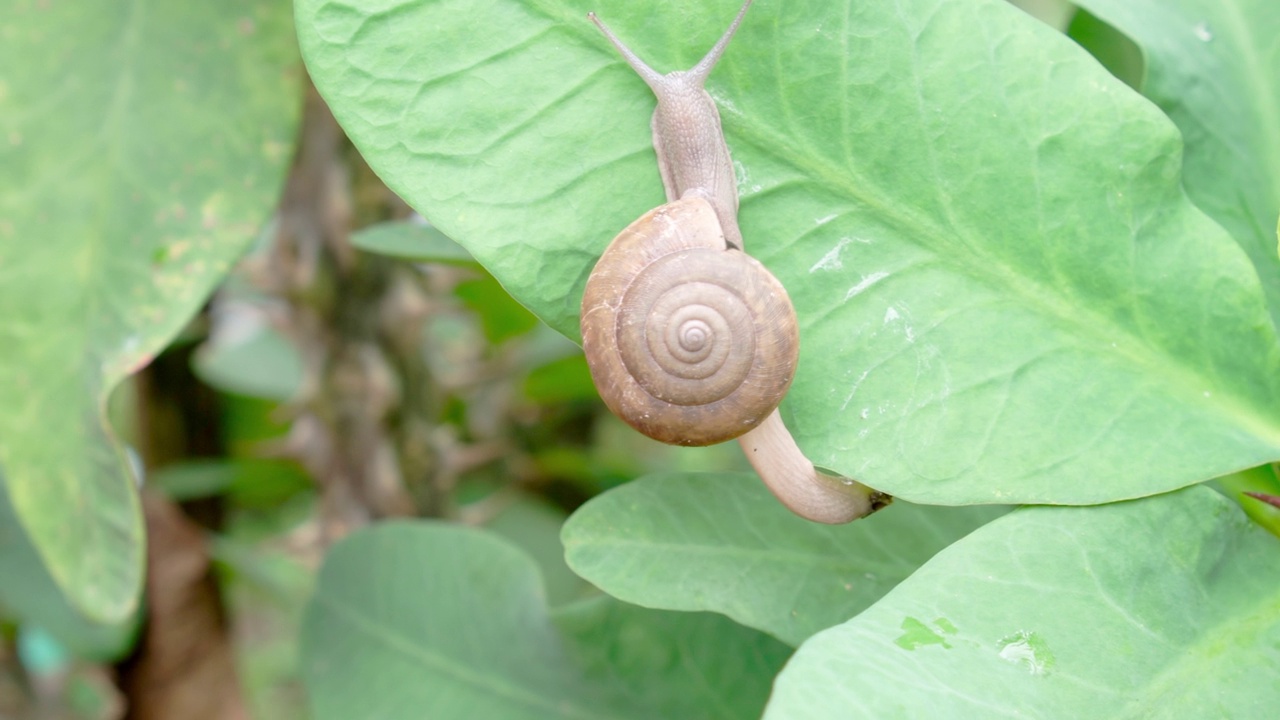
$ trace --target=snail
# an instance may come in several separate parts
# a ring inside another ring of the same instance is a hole
[[[659,74],[626,47],[593,12],[587,15],[658,98],[651,127],[667,203],[646,213],[621,232],[605,250],[588,279],[582,305],[581,324],[584,350],[593,379],[608,408],[637,430],[664,443],[702,446],[737,438],[749,461],[776,497],[796,514],[821,523],[841,523],[864,517],[891,499],[852,480],[819,472],[798,447],[777,410],[790,385],[798,359],[799,337],[796,313],[783,285],[759,262],[746,254],[737,219],[738,201],[736,178],[715,103],[703,86],[752,3],[746,0],[728,29],[704,58],[689,71]]]

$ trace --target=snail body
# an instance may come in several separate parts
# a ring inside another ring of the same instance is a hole
[[[651,126],[667,203],[643,215],[620,233],[606,249],[588,279],[582,306],[581,324],[584,351],[597,389],[611,410],[638,431],[663,442],[684,445],[705,445],[738,438],[750,462],[776,497],[795,513],[817,522],[840,523],[861,517],[888,503],[888,498],[852,480],[821,474],[801,452],[776,410],[789,388],[798,359],[798,326],[795,311],[783,285],[761,264],[746,254],[737,218],[738,202],[736,179],[716,105],[703,86],[752,3],[746,0],[732,24],[705,57],[689,71],[659,74],[637,57],[593,13],[588,15],[658,98]]]

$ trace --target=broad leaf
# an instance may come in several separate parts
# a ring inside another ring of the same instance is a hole
[[[765,717],[789,720],[914,717],[1155,718],[1257,718],[1274,716],[1280,698],[1280,542],[1249,522],[1235,505],[1202,486],[1155,498],[1086,509],[1038,507],[1020,509],[982,528],[940,554],[869,610],[846,624],[818,634],[803,645],[779,677]]]
[[[1254,266],[1225,232],[1189,202],[1180,186],[1179,131],[1159,110],[1110,75],[1076,44],[1000,0],[903,0],[899,2],[761,2],[753,8],[710,83],[738,169],[746,244],[788,287],[802,323],[801,367],[784,408],[803,448],[815,461],[906,499],[939,504],[1100,502],[1160,492],[1280,457],[1280,350]],[[581,288],[598,254],[614,233],[662,199],[648,128],[652,95],[583,16],[596,9],[642,57],[661,70],[686,69],[714,42],[732,16],[738,0],[703,3],[493,0],[481,12],[457,0],[301,0],[296,4],[302,49],[318,86],[369,162],[394,189],[476,256],[515,296],[562,332],[575,337]],[[1223,96],[1223,112],[1236,112],[1247,100]]]
[[[121,378],[146,363],[186,323],[270,213],[289,159],[299,85],[286,5],[268,0],[186,3],[143,0],[127,3],[53,3],[19,0],[6,6],[0,53],[0,339],[0,463],[17,516],[52,575],[76,607],[103,620],[123,619],[135,605],[142,572],[142,526],[131,474],[103,421],[104,398]]]
[[[943,508],[896,503],[855,524],[835,527],[806,522],[779,505],[755,475],[740,473],[694,474],[649,475],[599,496],[575,512],[562,531],[569,566],[590,581],[621,600],[666,610],[714,610],[794,645],[818,631],[847,620],[868,607],[942,549],[1008,509],[999,507]]]
[[[568,718],[757,718],[774,677],[789,650],[770,638],[710,614],[659,613],[599,598],[548,615],[542,585],[532,559],[490,534],[458,526],[429,523],[388,523],[357,533],[330,550],[304,623],[302,657],[305,678],[316,718],[484,718],[488,720]]]
[[[1177,124],[1186,142],[1184,184],[1193,201],[1232,233],[1254,262],[1268,298],[1274,323],[1280,324],[1280,265],[1273,226],[1280,211],[1280,41],[1280,4],[1272,0],[1074,0],[1130,37],[1143,49],[1147,72],[1140,88]]]

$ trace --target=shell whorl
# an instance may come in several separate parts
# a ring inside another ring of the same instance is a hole
[[[724,234],[711,203],[693,195],[653,209],[622,231],[604,253],[588,280],[582,307],[583,346],[595,383],[610,410],[644,434],[666,443],[703,446],[735,438],[757,426],[778,406],[790,386],[798,356],[798,330],[795,312],[782,284],[757,261],[739,251],[726,249]]]

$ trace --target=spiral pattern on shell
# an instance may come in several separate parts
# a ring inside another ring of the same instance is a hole
[[[642,433],[664,442],[683,445],[706,445],[732,439],[752,429],[777,407],[789,388],[798,357],[798,331],[795,312],[780,282],[753,258],[739,251],[726,249],[723,233],[709,202],[693,196],[666,204],[641,217],[614,239],[589,278],[583,302],[582,325],[584,348],[597,388],[612,411]]]

